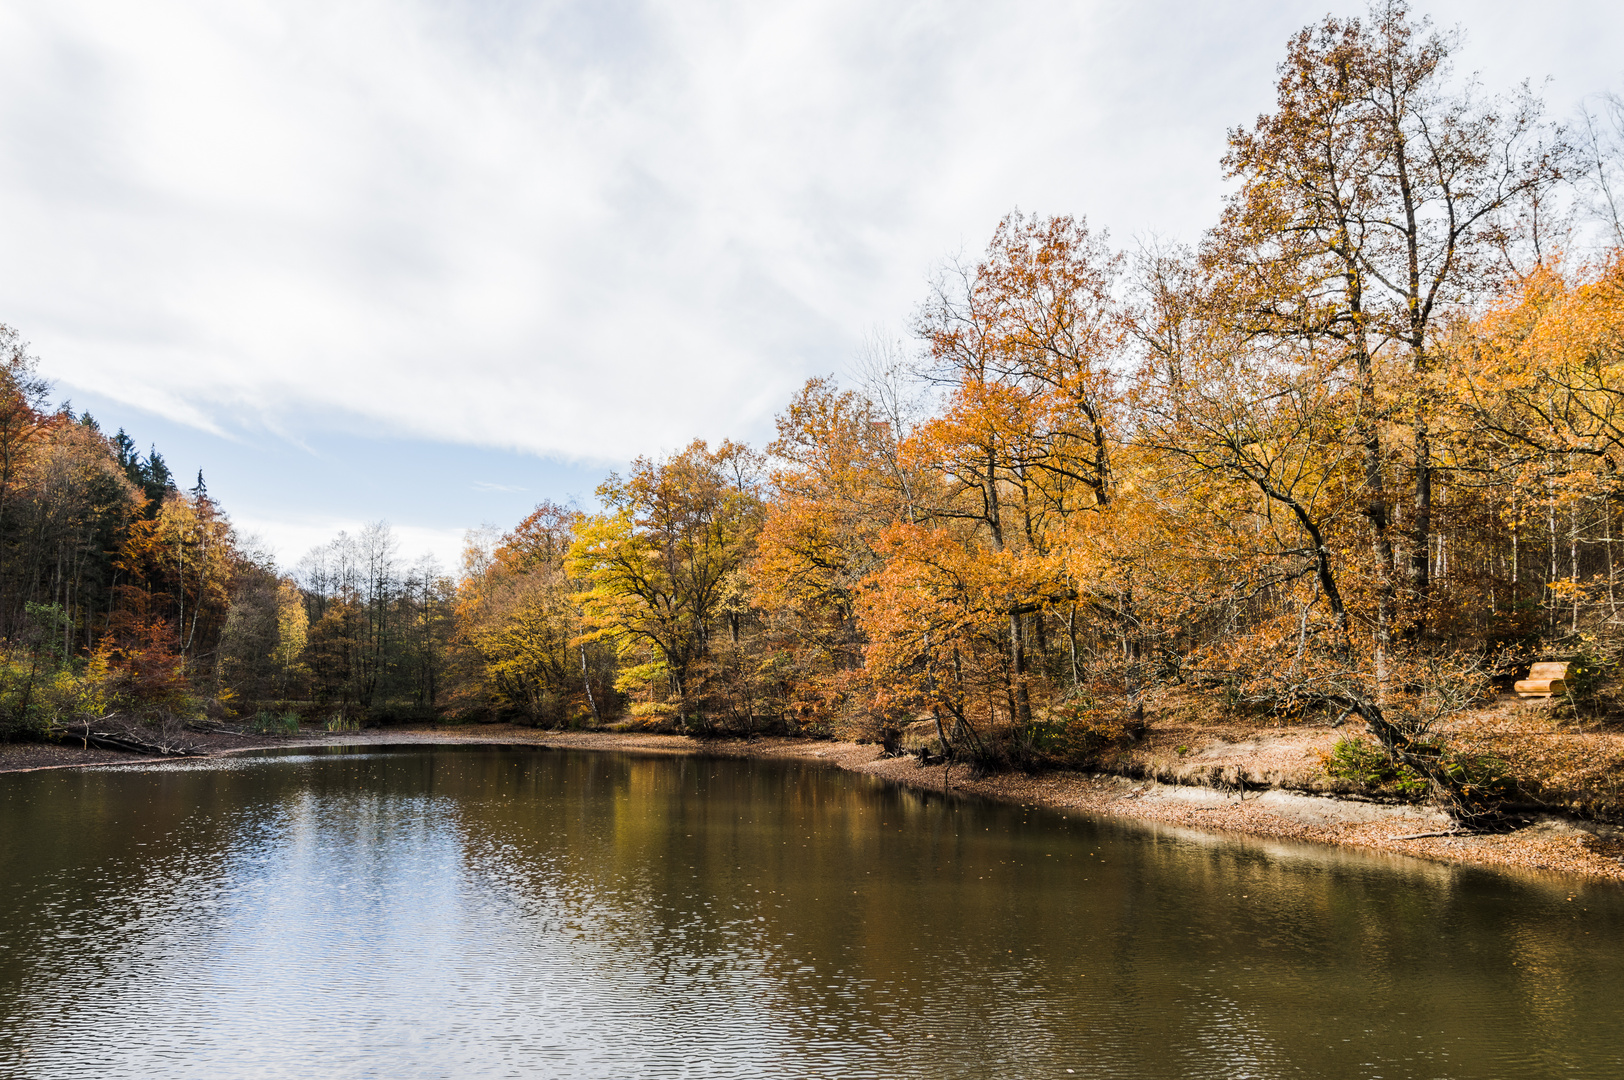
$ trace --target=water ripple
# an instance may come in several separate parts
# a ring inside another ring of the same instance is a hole
[[[1624,1074],[1616,991],[1624,982],[1624,903],[1615,891],[1569,892],[1480,875],[1406,874],[1389,864],[1220,844],[883,789],[839,774],[747,763],[421,748],[413,753],[302,754],[113,771],[0,777],[0,1075],[35,1077],[971,1077],[1614,1076]]]

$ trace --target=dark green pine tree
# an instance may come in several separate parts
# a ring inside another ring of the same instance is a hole
[[[152,445],[143,467],[144,481],[149,490],[149,497],[159,497],[177,488],[173,476],[161,454]]]
[[[147,516],[155,517],[168,494],[178,489],[173,476],[162,456],[153,445],[144,461],[140,461],[132,478],[142,489],[147,499]]]
[[[121,427],[115,436],[110,440],[118,462],[132,483],[142,485],[144,480],[141,474],[141,457],[135,449],[135,443]]]

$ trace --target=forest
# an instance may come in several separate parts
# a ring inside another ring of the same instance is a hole
[[[1570,661],[1567,711],[1584,722],[1607,722],[1624,645],[1614,534],[1624,523],[1624,103],[1607,96],[1571,122],[1551,120],[1530,88],[1490,95],[1453,67],[1459,40],[1389,4],[1360,19],[1326,18],[1287,43],[1272,111],[1229,131],[1223,211],[1195,246],[1143,241],[1124,251],[1080,216],[1009,213],[976,259],[947,262],[923,291],[904,340],[873,339],[846,379],[812,378],[784,405],[767,446],[698,442],[608,476],[591,508],[544,504],[510,529],[473,530],[454,575],[428,561],[408,563],[381,522],[280,567],[237,534],[202,482],[183,489],[158,452],[57,405],[19,330],[0,330],[0,733],[47,739],[116,718],[134,733],[233,723],[265,732],[415,720],[852,738],[912,746],[984,769],[1084,765],[1143,734],[1148,706],[1175,691],[1269,725],[1332,720],[1466,819],[1490,812],[1511,784],[1500,761],[1450,738],[1447,720],[1489,698],[1535,659]]]

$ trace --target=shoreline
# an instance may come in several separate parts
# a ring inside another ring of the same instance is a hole
[[[878,745],[765,736],[752,739],[696,739],[690,736],[582,731],[554,733],[499,724],[474,731],[420,727],[245,740],[240,745],[212,740],[200,757],[221,757],[251,751],[339,745],[534,745],[562,749],[807,762],[867,775],[915,789],[945,793],[961,795],[1266,840],[1297,841],[1504,871],[1565,875],[1596,881],[1624,882],[1624,828],[1547,814],[1513,833],[1452,835],[1446,815],[1427,805],[1382,803],[1329,794],[1307,794],[1276,788],[1249,792],[1135,779],[1115,774],[1056,771],[1036,774],[1000,773],[974,779],[964,767],[922,766],[912,757],[883,758]],[[184,760],[54,746],[26,754],[0,755],[0,773],[147,764]]]

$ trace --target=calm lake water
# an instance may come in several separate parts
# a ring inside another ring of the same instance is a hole
[[[170,765],[0,776],[0,1077],[91,1077],[1624,1077],[1624,894],[1618,890],[1116,824],[896,790],[855,775],[796,765],[492,748],[366,747]]]

